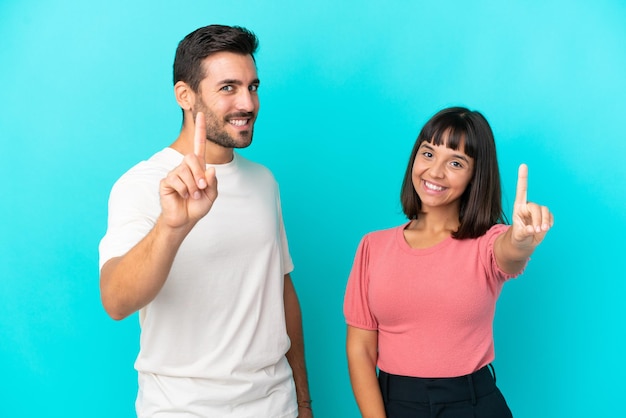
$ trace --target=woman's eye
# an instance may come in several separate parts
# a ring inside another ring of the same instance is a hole
[[[425,151],[427,152],[423,152],[422,155],[428,158],[432,158],[433,154],[431,152]]]
[[[451,162],[451,165],[456,168],[463,168],[463,166],[460,162],[456,161],[452,161],[454,162]]]

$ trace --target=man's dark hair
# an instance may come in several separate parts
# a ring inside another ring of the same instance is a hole
[[[401,191],[401,201],[403,210],[408,219],[417,219],[421,210],[422,205],[413,184],[412,177],[413,166],[420,145],[424,142],[440,145],[456,150],[463,144],[465,153],[474,159],[474,169],[472,178],[461,198],[459,221],[460,227],[452,236],[457,239],[476,238],[485,234],[490,227],[497,223],[506,223],[507,221],[502,209],[501,198],[501,185],[494,137],[488,122],[481,113],[461,107],[451,107],[440,111],[429,120],[419,134],[412,151],[405,174]]]
[[[250,56],[254,59],[254,54],[258,47],[258,39],[254,33],[244,28],[237,26],[209,25],[198,29],[189,34],[178,44],[173,67],[174,85],[179,81],[187,83],[193,91],[197,92],[200,84],[205,75],[202,63],[204,59],[215,53],[222,52],[231,52]]]

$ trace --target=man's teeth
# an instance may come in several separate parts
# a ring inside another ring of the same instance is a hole
[[[443,191],[444,189],[444,187],[441,187],[425,181],[424,183],[425,183],[426,188],[427,188],[434,191]]]
[[[231,120],[228,122],[236,126],[243,126],[247,124],[247,119],[237,119],[233,120]]]

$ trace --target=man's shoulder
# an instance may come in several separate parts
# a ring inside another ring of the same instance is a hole
[[[182,157],[175,151],[170,148],[166,148],[155,153],[147,159],[137,163],[120,176],[113,186],[113,190],[123,188],[131,187],[135,186],[144,187],[148,184],[157,184],[171,169],[177,165]]]
[[[170,171],[179,164],[183,157],[171,148],[165,148],[157,152],[147,159],[139,162],[126,171],[121,177],[120,180],[125,178],[139,176],[148,176],[156,174],[161,175],[162,173],[166,173]]]
[[[260,163],[256,162],[244,157],[240,154],[236,154],[237,163],[241,170],[245,172],[250,175],[266,177],[270,178],[274,181],[274,176],[270,169],[264,165]]]

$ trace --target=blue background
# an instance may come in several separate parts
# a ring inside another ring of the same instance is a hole
[[[624,123],[626,111],[626,3],[620,0],[472,1],[256,1],[223,2],[4,0],[0,1],[1,150],[0,265],[0,417],[133,417],[136,379],[133,363],[138,347],[137,316],[116,323],[106,316],[99,301],[97,245],[105,230],[108,193],[114,181],[131,166],[174,141],[182,120],[172,92],[171,67],[177,42],[192,30],[210,23],[239,24],[254,30],[262,43],[257,57],[262,107],[253,145],[243,154],[270,167],[280,182],[285,220],[296,269],[293,275],[303,307],[311,390],[317,417],[359,417],[351,392],[344,351],[343,291],[358,241],[365,232],[403,223],[398,197],[401,180],[412,145],[422,124],[442,106],[464,105],[484,113],[492,125],[497,141],[507,209],[513,200],[517,165],[525,161],[530,167],[529,199],[551,206],[557,222],[521,278],[507,285],[500,299],[495,323],[498,381],[517,418],[620,416],[624,391],[625,289],[623,238],[626,232],[626,145]]]

